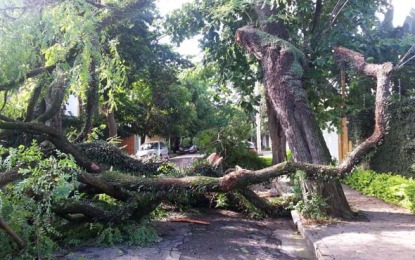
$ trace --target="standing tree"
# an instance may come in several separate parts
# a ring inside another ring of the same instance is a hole
[[[223,78],[235,82],[245,81],[245,87],[258,78],[250,76],[252,60],[244,58],[234,44],[231,32],[236,32],[236,41],[247,51],[252,54],[260,61],[264,83],[269,102],[271,120],[277,119],[273,126],[276,130],[280,124],[296,161],[321,164],[328,164],[331,159],[320,129],[317,119],[338,118],[341,107],[340,96],[333,83],[333,74],[337,74],[338,68],[332,63],[322,61],[330,60],[331,48],[341,44],[352,47],[351,41],[362,41],[363,37],[358,28],[369,28],[374,25],[376,11],[388,4],[384,1],[374,1],[369,3],[365,1],[346,2],[342,4],[338,1],[296,1],[262,1],[258,2],[246,1],[205,1],[196,1],[183,9],[184,15],[174,14],[168,19],[174,38],[179,41],[190,32],[201,32],[205,35],[201,43],[205,48],[206,62],[216,62],[221,66]],[[325,199],[329,207],[321,210],[332,216],[348,218],[352,217],[351,211],[338,181],[306,181],[302,184],[304,199],[316,195]],[[278,136],[278,131],[271,131],[273,137]],[[243,26],[248,21],[253,25]],[[199,19],[196,24],[193,19]],[[360,14],[364,9],[364,15]],[[275,117],[271,112],[275,112]]]
[[[250,53],[260,60],[263,68],[265,84],[272,108],[276,113],[280,121],[286,137],[289,146],[296,161],[318,164],[328,164],[330,161],[330,155],[314,114],[308,102],[306,92],[302,84],[303,69],[305,58],[303,53],[291,44],[281,39],[251,27],[244,27],[237,30],[236,35],[236,41],[240,44]],[[326,210],[327,215],[346,218],[351,218],[351,211],[338,181],[318,181],[302,180],[303,199],[311,199],[311,197],[316,195],[324,198],[329,206]]]

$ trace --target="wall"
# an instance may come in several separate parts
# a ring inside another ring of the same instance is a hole
[[[330,132],[326,129],[321,132],[323,132],[323,136],[330,152],[331,157],[336,159],[337,161],[339,160],[338,149],[338,134],[335,132]]]
[[[65,112],[64,110],[65,115],[71,115],[77,117],[79,116],[80,112],[79,101],[77,97],[71,94],[70,94],[68,99],[65,105]]]
[[[389,123],[389,128],[388,133],[384,139],[383,143],[371,154],[367,161],[369,168],[379,172],[388,172],[397,173],[406,176],[415,177],[415,100],[410,100],[406,102],[395,103],[389,106],[390,115],[388,119]],[[369,136],[373,132],[374,118],[373,110],[365,110],[353,116],[349,117],[349,137],[353,142],[354,147],[360,142]]]
[[[136,153],[135,141],[136,137],[135,135],[131,135],[131,136],[124,138],[122,140],[120,145],[127,154],[132,155]]]

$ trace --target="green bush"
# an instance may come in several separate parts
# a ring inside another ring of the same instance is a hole
[[[119,227],[108,224],[92,223],[72,223],[54,214],[53,205],[58,205],[66,200],[81,201],[82,197],[76,192],[78,184],[76,175],[80,171],[73,157],[56,151],[55,156],[45,157],[34,142],[32,146],[28,148],[21,146],[17,148],[6,148],[0,145],[0,171],[6,171],[16,166],[25,163],[35,163],[35,166],[21,168],[19,172],[24,178],[18,179],[0,189],[0,218],[8,224],[20,237],[24,242],[25,248],[20,250],[8,234],[0,231],[0,259],[54,259],[57,251],[62,250],[67,246],[77,246],[90,241],[96,244],[109,244],[126,243],[130,245],[135,244],[141,245],[158,239],[154,230],[145,223],[123,223]],[[96,197],[95,201],[103,205],[116,206],[117,201],[107,195],[100,194]]]
[[[55,228],[65,221],[56,217],[52,210],[52,204],[68,198],[72,191],[78,185],[75,180],[78,169],[74,160],[72,157],[58,152],[56,157],[43,158],[34,141],[32,146],[28,148],[21,146],[17,148],[7,148],[0,146],[0,153],[7,156],[1,157],[0,164],[0,170],[4,171],[23,163],[28,162],[38,162],[35,167],[22,168],[19,172],[26,177],[22,180],[18,180],[3,187],[0,193],[0,218],[10,225],[10,226],[22,239],[26,246],[22,251],[17,251],[16,246],[4,232],[0,232],[0,259],[32,259],[41,257],[45,259],[49,259],[53,258],[54,251],[60,247],[56,241],[63,235]]]
[[[299,200],[295,206],[294,205],[294,209],[301,213],[301,215],[308,219],[321,220],[323,220],[327,218],[326,213],[325,215],[324,210],[328,208],[328,205],[324,199],[320,196],[314,193],[310,194],[310,198],[307,200]]]
[[[343,181],[351,187],[358,190],[367,195],[375,196],[381,199],[408,209],[415,214],[415,180],[398,175],[394,175],[390,173],[378,173],[368,170],[357,169]]]
[[[264,165],[265,166],[267,167],[272,166],[272,158],[270,157],[262,157],[262,158]]]
[[[261,169],[267,167],[266,162],[261,158],[260,158],[256,152],[250,151],[243,145],[239,145],[231,146],[227,147],[226,154],[224,162],[224,166],[227,170],[227,168],[233,168],[237,165],[243,168],[252,170],[256,170]]]

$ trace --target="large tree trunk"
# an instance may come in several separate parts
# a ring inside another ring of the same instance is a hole
[[[103,112],[105,115],[107,123],[108,131],[108,138],[112,138],[117,136],[117,125],[116,123],[114,110],[109,102],[109,95],[108,90],[105,90],[103,94],[104,99]]]
[[[108,128],[108,137],[111,138],[116,137],[118,132],[117,131],[117,126],[115,118],[115,114],[113,110],[114,109],[109,109],[108,107],[104,108],[106,109],[105,115],[106,117]]]
[[[272,105],[271,99],[267,90],[266,81],[262,82],[265,86],[266,101],[268,120],[268,125],[272,146],[272,165],[282,162],[286,160],[286,138],[281,123],[275,110]],[[260,24],[260,29],[263,31],[278,37],[282,39],[287,40],[289,36],[288,32],[285,27],[285,26],[281,21],[269,18],[276,16],[276,10],[270,8],[270,6],[263,4],[263,1],[258,1],[255,6],[255,10],[258,16],[258,20]]]
[[[272,165],[282,162],[286,160],[286,140],[285,135],[282,128],[277,115],[269,99],[268,94],[266,94],[266,100],[268,119],[268,125],[272,146]]]
[[[295,161],[312,163],[317,164],[328,164],[330,161],[330,155],[322,134],[312,110],[307,99],[306,92],[302,85],[303,65],[305,59],[303,53],[288,42],[252,27],[248,26],[236,30],[236,41],[261,61],[264,75],[264,84],[267,90],[271,105],[276,112],[280,121]],[[327,209],[321,209],[327,214],[334,217],[348,218],[352,218],[352,213],[344,194],[339,181],[335,180],[329,182],[317,181],[303,180],[302,185],[303,199],[308,200],[312,194],[316,194],[324,198],[329,206]]]

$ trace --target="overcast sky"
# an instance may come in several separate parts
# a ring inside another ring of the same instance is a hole
[[[415,1],[413,0],[392,0],[392,5],[393,3],[395,11],[394,20],[394,25],[397,26],[401,26],[403,23],[411,8],[415,8]],[[180,8],[183,3],[187,3],[193,0],[158,0],[158,5],[160,9],[161,14],[164,15],[169,12],[175,9]]]
[[[402,26],[405,19],[408,16],[411,9],[415,9],[415,1],[413,0],[392,0],[392,4],[394,5],[394,22],[393,20],[394,26]]]
[[[394,20],[393,22],[394,26],[402,26],[405,19],[413,7],[415,10],[415,0],[392,0],[392,4],[394,5]],[[193,0],[157,0],[161,15],[164,15],[175,9],[179,8],[185,3],[192,1]],[[198,44],[197,39],[185,40],[178,49],[179,52],[184,55],[196,55],[201,52],[197,48]]]

